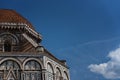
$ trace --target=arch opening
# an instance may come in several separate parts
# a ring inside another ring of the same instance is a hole
[[[64,80],[69,80],[68,75],[66,71],[64,71]]]
[[[48,78],[47,76],[48,80],[53,80],[54,76],[53,74],[54,74],[52,65],[49,63],[47,65],[47,74]]]
[[[56,71],[56,80],[62,80],[63,78],[60,70],[57,66]]]
[[[40,64],[38,64],[40,63],[34,60],[29,60],[29,61],[25,63],[24,68],[24,80],[42,80],[42,69]]]
[[[4,43],[4,52],[11,52],[11,46],[12,48],[10,41],[7,41],[7,39]]]
[[[20,66],[16,61],[10,60],[5,60],[7,61],[2,62],[0,66],[0,78],[3,80],[3,79],[10,80],[10,79],[15,80],[21,80],[21,71]]]

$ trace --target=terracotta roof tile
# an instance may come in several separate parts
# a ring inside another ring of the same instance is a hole
[[[26,19],[16,12],[17,11],[6,9],[0,9],[0,24],[2,22],[15,23],[23,23],[27,24],[30,28],[34,29],[32,25],[29,21],[26,20],[28,19]]]

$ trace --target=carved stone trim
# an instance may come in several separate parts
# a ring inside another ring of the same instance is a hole
[[[42,39],[42,36],[38,33],[29,27],[27,24],[23,23],[9,23],[5,22],[7,23],[0,23],[0,28],[5,29],[25,29],[26,30],[31,34],[37,38]]]

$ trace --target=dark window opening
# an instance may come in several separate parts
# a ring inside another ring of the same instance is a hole
[[[10,52],[11,50],[11,46],[10,42],[6,41],[4,44],[4,51],[6,52]]]

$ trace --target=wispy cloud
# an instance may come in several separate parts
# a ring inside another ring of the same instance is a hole
[[[90,41],[83,43],[79,44],[81,43],[77,43],[77,44],[66,47],[64,47],[60,49],[56,50],[59,51],[64,51],[73,49],[82,47],[90,45],[97,44],[106,43],[118,40],[120,40],[120,37],[115,37],[111,38],[102,40],[96,40]]]
[[[99,64],[92,64],[87,67],[91,70],[90,71],[103,75],[105,78],[110,79],[120,79],[120,48],[115,49],[117,50],[111,51],[108,55],[108,56],[110,59],[108,62]]]
[[[103,43],[113,41],[120,39],[120,37],[116,37],[112,38],[103,40],[99,40],[91,41],[81,44],[80,46],[84,46],[92,44]]]

